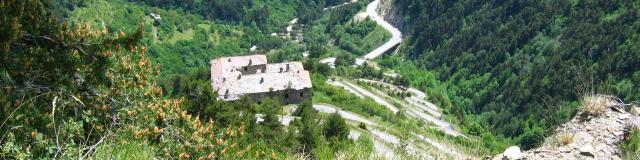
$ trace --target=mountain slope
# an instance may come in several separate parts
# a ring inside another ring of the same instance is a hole
[[[576,100],[582,95],[596,90],[616,95],[628,101],[640,98],[640,92],[632,89],[640,83],[640,47],[640,22],[638,18],[640,3],[636,1],[625,0],[611,1],[480,1],[458,0],[450,1],[422,0],[395,0],[387,17],[392,17],[394,22],[403,23],[401,28],[406,36],[401,52],[407,59],[411,59],[418,68],[432,72],[441,81],[447,92],[437,98],[451,105],[451,113],[474,134],[479,135],[489,131],[507,137],[506,142],[512,141],[521,145],[525,148],[531,148],[540,142],[545,129],[569,119],[576,111]],[[438,88],[438,86],[423,86],[427,88]]]
[[[608,96],[593,96],[583,100],[583,106],[590,104],[599,108],[596,115],[594,110],[587,109],[592,107],[582,107],[582,111],[570,121],[557,127],[554,134],[546,138],[542,146],[525,152],[518,156],[516,152],[510,152],[515,154],[506,153],[496,156],[496,158],[506,158],[515,159],[520,156],[527,159],[628,159],[637,159],[639,155],[620,148],[619,145],[624,143],[630,139],[639,137],[633,137],[630,133],[640,125],[640,116],[636,113],[625,112],[625,108],[632,108],[637,109],[636,106],[629,107],[615,98]]]

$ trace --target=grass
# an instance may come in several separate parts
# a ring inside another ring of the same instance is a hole
[[[605,97],[597,95],[584,96],[581,102],[582,103],[583,111],[589,115],[594,116],[598,116],[605,112],[606,107],[607,109],[607,104],[608,100]]]
[[[635,159],[640,159],[640,129],[636,128],[635,128],[630,131],[630,132],[628,137],[625,137],[625,139],[621,144],[620,142],[620,147],[624,155],[623,159],[630,159],[628,160]]]
[[[475,137],[464,138],[460,137],[453,137],[448,135],[437,129],[426,129],[435,124],[425,125],[424,126],[416,125],[422,120],[411,119],[407,117],[401,119],[407,123],[397,125],[387,121],[382,121],[376,122],[385,128],[385,132],[400,137],[405,137],[413,140],[412,143],[416,144],[427,151],[433,156],[439,157],[439,159],[455,158],[435,148],[430,144],[417,139],[410,135],[404,135],[404,134],[413,132],[419,134],[436,141],[436,142],[455,149],[462,154],[481,156],[487,155],[489,151],[484,148],[479,147],[480,141]],[[372,88],[372,86],[366,86],[359,85],[377,95],[382,97],[391,102],[401,102],[401,100],[387,96],[375,91],[376,89]],[[353,84],[359,84],[349,80],[342,79]],[[402,108],[402,105],[393,104],[398,107]],[[454,157],[458,159],[462,157]]]
[[[365,50],[369,52],[380,46],[385,43],[388,39],[390,39],[392,35],[382,27],[378,26],[376,26],[374,30],[365,36],[361,44]]]
[[[194,35],[195,35],[195,31],[193,29],[189,29],[189,30],[183,32],[175,31],[171,38],[166,41],[167,42],[173,44],[178,41],[183,40],[189,40],[193,39]]]
[[[121,144],[109,143],[97,147],[95,154],[89,159],[94,159],[99,160],[99,159],[122,160],[142,160],[155,159],[154,157],[155,153],[155,149],[146,144],[139,143],[135,142],[129,142],[124,141],[120,142],[117,142]]]
[[[572,134],[568,133],[561,133],[563,134],[556,135],[556,137],[555,138],[559,145],[564,146],[565,146],[573,142],[574,140],[574,136]]]

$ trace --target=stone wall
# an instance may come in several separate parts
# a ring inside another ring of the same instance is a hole
[[[282,100],[281,103],[285,105],[292,104],[299,104],[303,102],[305,100],[311,100],[312,98],[312,89],[310,88],[304,88],[306,89],[298,90],[291,89],[287,90],[275,91],[263,93],[257,93],[247,94],[247,96],[249,96],[255,101],[259,102],[263,100],[264,98],[268,97],[280,99]]]

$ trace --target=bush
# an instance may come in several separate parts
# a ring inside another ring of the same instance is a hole
[[[591,96],[587,96],[583,97],[582,102],[583,111],[589,115],[596,116],[600,115],[604,112],[607,107],[607,102],[608,102],[606,98],[602,96],[598,96],[590,95]]]
[[[358,126],[360,128],[364,130],[367,130],[367,128],[366,124],[365,124],[361,122],[360,122]]]
[[[336,136],[337,140],[343,141],[348,139],[349,131],[348,125],[347,125],[345,121],[338,113],[337,111],[329,116],[324,132],[327,138],[332,138]]]
[[[574,136],[572,134],[568,133],[561,133],[563,134],[556,135],[555,140],[556,138],[556,140],[560,146],[564,146],[569,144],[573,142],[574,140]]]
[[[620,144],[620,149],[621,147],[625,159],[640,159],[640,129],[632,129],[628,137],[626,137],[624,141]]]

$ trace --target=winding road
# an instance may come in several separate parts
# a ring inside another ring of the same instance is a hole
[[[396,28],[392,25],[386,21],[385,21],[383,17],[378,14],[376,10],[377,10],[379,3],[380,5],[380,0],[376,0],[372,2],[367,6],[366,12],[372,20],[373,20],[379,25],[392,34],[392,38],[384,44],[365,55],[364,58],[366,60],[370,60],[375,58],[381,55],[402,42],[402,34],[399,29]]]
[[[401,144],[400,139],[396,136],[380,130],[375,128],[382,125],[380,125],[374,121],[363,117],[357,114],[346,111],[344,111],[337,107],[329,104],[313,104],[313,108],[318,111],[322,113],[333,113],[338,112],[345,120],[354,122],[363,123],[371,127],[368,133],[369,134],[374,137],[374,148],[378,154],[391,159],[397,158],[393,152],[394,151],[385,144],[388,144],[396,146]],[[436,149],[450,156],[458,158],[465,156],[455,149],[437,141],[416,133],[412,132],[411,135],[414,140],[420,141],[430,145]],[[415,155],[431,159],[435,158],[428,155],[426,155],[424,151],[420,151],[419,147],[415,144],[410,143],[410,145],[405,148]],[[357,139],[364,132],[357,129],[351,129],[349,137],[352,139]]]
[[[396,46],[402,42],[402,35],[401,31],[388,22],[384,20],[384,18],[377,13],[377,9],[379,4],[380,4],[380,0],[376,0],[367,5],[366,12],[365,12],[368,16],[370,18],[374,21],[380,26],[392,34],[391,39],[372,51],[368,53],[361,58],[356,58],[355,65],[361,65],[368,60],[374,59],[379,56]],[[321,63],[325,63],[330,64],[333,68],[335,61],[336,57],[331,57],[320,60]]]
[[[436,118],[442,116],[438,108],[433,104],[425,100],[426,94],[416,89],[411,88],[407,90],[413,93],[413,96],[400,100],[393,99],[395,103],[402,105],[410,116],[419,119],[436,124],[439,128],[447,134],[455,136],[464,135],[455,130],[449,123]],[[375,0],[366,7],[366,15],[386,30],[392,34],[391,39],[372,51],[360,58],[356,58],[356,65],[361,65],[365,62],[376,58],[398,45],[402,42],[402,33],[376,12],[381,0]],[[356,85],[349,82],[338,79],[334,81],[329,80],[328,83],[337,86],[341,87],[361,98],[367,97],[384,106],[395,113],[399,111],[397,107],[387,101],[388,98],[394,98],[382,93],[373,93]],[[332,113],[337,112],[346,120],[358,122],[366,124],[370,126],[378,126],[378,124],[359,115],[341,110],[337,107],[325,104],[314,104],[313,107],[317,110],[324,113]],[[375,137],[376,141],[376,152],[388,156],[393,153],[390,149],[378,141],[390,144],[396,145],[400,142],[397,137],[382,131],[372,129],[369,134]],[[457,158],[464,157],[461,153],[452,148],[442,144],[434,140],[412,132],[411,135],[416,139],[431,145],[442,152]],[[333,67],[336,59],[334,56],[320,60],[320,63],[326,63]],[[352,131],[349,137],[356,138],[360,135],[362,131]],[[405,148],[410,150],[417,151],[415,143]],[[327,10],[333,8],[324,8]]]

